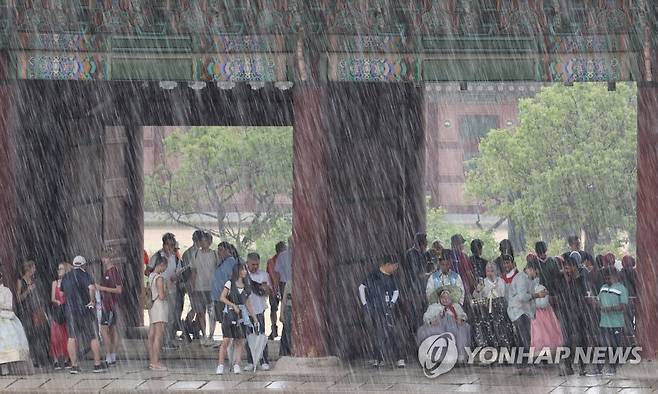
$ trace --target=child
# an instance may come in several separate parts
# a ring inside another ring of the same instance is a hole
[[[620,347],[624,331],[625,321],[624,317],[626,308],[628,304],[628,292],[625,286],[619,282],[619,275],[615,267],[604,270],[603,274],[605,283],[601,288],[599,292],[598,299],[601,313],[600,324],[600,328],[604,345],[610,348],[615,349]],[[608,363],[608,367],[604,374],[607,376],[614,376],[616,372],[616,363]]]
[[[393,318],[394,308],[399,296],[397,285],[392,275],[398,269],[399,263],[392,258],[384,258],[380,261],[379,268],[371,272],[359,286],[359,296],[364,312],[366,323],[370,333],[370,338],[374,338],[374,356],[372,364],[380,367],[385,366],[387,362],[392,362],[397,359],[397,367],[401,368],[405,367],[405,359],[399,358],[399,352],[396,341],[396,328]]]
[[[467,315],[458,302],[461,290],[453,286],[448,286],[438,289],[438,302],[431,304],[428,308],[423,317],[424,325],[418,331],[416,335],[418,346],[427,338],[433,335],[438,335],[447,332],[454,334],[458,355],[458,362],[463,363],[467,360],[466,347],[470,346],[471,332],[470,325],[466,323]]]

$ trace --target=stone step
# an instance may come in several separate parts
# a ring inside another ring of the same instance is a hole
[[[179,359],[183,360],[190,359],[198,359],[202,360],[207,359],[217,360],[219,348],[213,348],[209,346],[203,346],[197,341],[190,343],[179,341],[180,346],[174,350],[163,350],[161,353],[161,359]],[[122,339],[118,350],[117,357],[122,360],[148,360],[147,339]],[[279,359],[280,340],[268,340],[268,353],[270,360],[274,361]],[[243,353],[243,359],[246,359],[246,353]],[[215,342],[219,344],[220,340]]]

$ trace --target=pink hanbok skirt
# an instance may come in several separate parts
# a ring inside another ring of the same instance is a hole
[[[552,307],[548,307],[543,309],[537,307],[535,319],[531,320],[531,347],[534,347],[536,351],[544,347],[553,348],[563,346],[564,340],[559,322],[554,312]]]

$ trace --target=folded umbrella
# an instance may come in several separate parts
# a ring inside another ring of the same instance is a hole
[[[254,372],[256,371],[256,368],[262,357],[263,353],[268,341],[267,337],[264,333],[260,334],[255,334],[260,330],[253,330],[255,331],[247,335],[247,342],[252,356]]]

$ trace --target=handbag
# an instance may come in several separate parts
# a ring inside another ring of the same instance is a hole
[[[54,322],[61,325],[65,323],[66,321],[64,306],[65,305],[55,305],[53,308],[53,313],[52,315]]]
[[[151,288],[150,283],[147,282],[146,286],[142,289],[141,300],[144,307],[144,309],[150,310],[152,307],[154,302]]]

